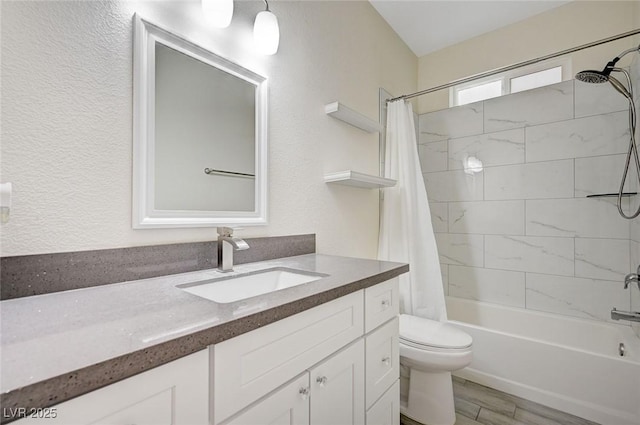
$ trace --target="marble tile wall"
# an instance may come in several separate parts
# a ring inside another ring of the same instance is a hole
[[[634,272],[640,268],[640,218],[635,218],[631,224],[629,245],[630,259],[630,269]],[[631,73],[635,99],[636,109],[640,109],[640,58],[636,54],[631,66]],[[631,305],[633,311],[640,311],[640,286],[638,291],[632,290]],[[640,323],[632,323],[632,327],[637,336],[640,337]],[[636,127],[636,141],[640,140],[640,126]],[[631,208],[637,208],[640,199],[635,199],[635,202],[632,201]]]
[[[446,293],[453,296],[589,319],[609,321],[612,307],[627,311],[632,307],[631,292],[623,289],[623,276],[640,263],[640,218],[630,221],[619,217],[614,198],[585,198],[589,194],[617,192],[629,138],[627,103],[610,85],[590,85],[571,81],[472,104],[419,115],[419,154],[428,194]],[[635,63],[636,86],[640,92],[640,63]],[[625,199],[624,208],[630,210],[640,199]],[[625,190],[638,191],[637,183],[630,181]],[[640,290],[634,301],[636,310],[640,310]]]

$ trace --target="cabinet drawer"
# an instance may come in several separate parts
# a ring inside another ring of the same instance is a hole
[[[366,425],[400,425],[400,396],[399,381],[396,381],[366,413]]]
[[[367,408],[371,407],[386,391],[391,385],[399,379],[399,318],[395,318],[372,333],[366,336],[366,404]]]
[[[370,332],[376,328],[399,314],[399,279],[397,277],[388,281],[365,289],[365,333]]]
[[[359,291],[215,345],[212,350],[213,396],[212,410],[215,425],[219,423],[288,381],[306,369],[340,349],[363,334],[364,324],[364,309],[363,291]]]

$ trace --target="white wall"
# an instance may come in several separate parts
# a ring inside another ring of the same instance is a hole
[[[2,227],[2,245],[0,254],[4,256],[210,240],[214,238],[215,229],[131,230],[132,132],[132,15],[136,11],[269,78],[270,89],[269,144],[269,226],[248,228],[238,234],[245,237],[308,233],[317,233],[318,252],[365,257],[376,256],[378,229],[378,192],[323,184],[323,173],[352,168],[367,173],[378,173],[378,139],[324,115],[323,104],[339,100],[373,118],[378,115],[378,87],[384,87],[394,94],[414,91],[417,79],[417,59],[366,1],[324,2],[271,2],[271,9],[278,17],[282,34],[279,54],[268,58],[254,53],[251,47],[252,22],[263,3],[236,1],[236,14],[228,29],[209,29],[199,14],[199,2],[27,2],[1,2],[2,70],[2,154],[0,181],[15,183],[11,221]]]
[[[419,90],[425,89],[450,82],[462,78],[571,48],[638,28],[637,27],[638,1],[575,1],[519,22],[443,49],[419,58]],[[601,69],[610,60],[622,51],[640,42],[640,37],[636,36],[570,54],[574,72],[584,69]],[[420,97],[419,112],[424,113],[449,107],[449,90],[440,90],[438,92]],[[626,60],[620,64],[628,67],[630,61]]]

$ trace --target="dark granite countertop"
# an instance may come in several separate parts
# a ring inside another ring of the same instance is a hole
[[[14,299],[0,302],[1,350],[0,377],[0,404],[5,408],[34,408],[51,406],[203,349],[209,346],[356,291],[385,281],[408,271],[408,264],[312,254],[238,265],[232,275],[275,267],[284,267],[329,275],[317,281],[232,303],[219,304],[182,291],[177,285],[229,275],[213,269]]]

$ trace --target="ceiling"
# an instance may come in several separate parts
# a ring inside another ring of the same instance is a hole
[[[369,0],[373,6],[418,57],[528,18],[532,16],[570,2],[568,1],[512,0],[495,1],[473,0],[460,1],[456,0],[443,1],[423,0]]]

